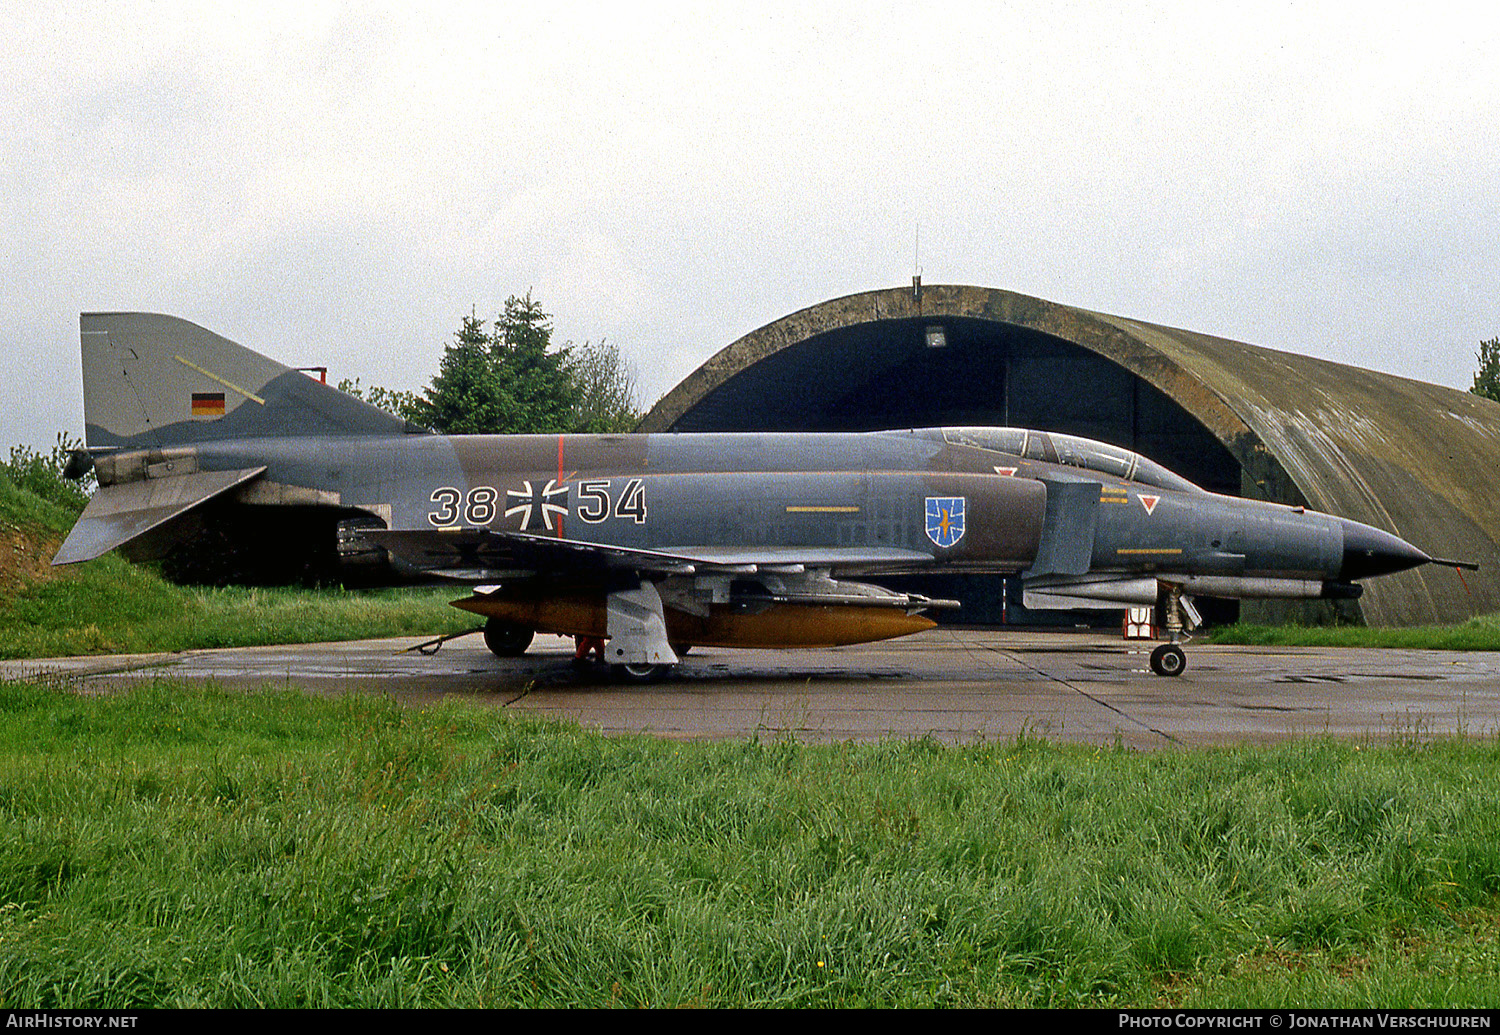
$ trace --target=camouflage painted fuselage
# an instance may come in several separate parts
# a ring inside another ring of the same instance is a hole
[[[173,451],[178,473],[266,469],[234,497],[244,506],[307,504],[374,517],[387,529],[407,531],[495,530],[666,553],[711,551],[725,562],[770,552],[848,573],[926,568],[1045,575],[1144,573],[1326,581],[1362,577],[1345,567],[1345,520],[1294,508],[1210,494],[1187,486],[1168,488],[1058,462],[1028,459],[951,441],[941,428],[897,432],[576,436],[436,436],[264,438],[203,442]],[[101,477],[126,481],[150,468],[151,451],[126,451],[100,462]]]
[[[1045,513],[1046,490],[1037,480],[999,476],[979,457],[916,433],[864,435],[441,436],[421,435],[346,440],[266,439],[203,443],[195,447],[200,470],[233,470],[265,465],[260,484],[316,489],[329,505],[368,512],[395,530],[480,529],[519,532],[645,550],[691,547],[750,553],[767,548],[850,559],[849,564],[899,568],[940,562],[954,568],[1014,572],[1027,568],[1035,555]],[[929,535],[928,501],[962,500],[962,511],[939,514]]]

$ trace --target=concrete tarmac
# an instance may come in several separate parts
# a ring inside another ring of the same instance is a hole
[[[1188,646],[1189,669],[1179,678],[1156,677],[1148,669],[1149,644],[1090,634],[937,629],[904,639],[837,649],[772,651],[696,648],[666,681],[650,686],[616,686],[600,666],[575,667],[571,640],[541,635],[523,659],[496,659],[475,634],[451,641],[431,656],[408,650],[419,640],[403,639],[137,655],[0,662],[0,678],[48,674],[95,693],[157,677],[246,688],[293,686],[320,693],[377,692],[415,703],[452,699],[570,721],[608,733],[638,732],[673,738],[791,737],[812,742],[931,736],[948,743],[1011,739],[1019,735],[1138,749],[1270,741],[1321,735],[1376,742],[1500,732],[1500,654],[1351,649]]]

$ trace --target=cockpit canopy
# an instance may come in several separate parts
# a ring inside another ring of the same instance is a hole
[[[1189,492],[1203,491],[1192,483],[1155,462],[1135,452],[1105,443],[1072,435],[1006,427],[947,427],[940,430],[947,443],[994,451],[1025,459],[1072,466],[1168,490]]]

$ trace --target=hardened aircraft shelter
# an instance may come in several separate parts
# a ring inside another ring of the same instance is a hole
[[[1479,562],[1479,573],[1429,566],[1372,581],[1345,614],[1378,625],[1445,623],[1500,609],[1500,405],[1454,389],[984,287],[919,284],[830,300],[778,319],[725,347],[658,402],[642,422],[641,431],[865,430],[952,425],[1017,426],[1081,435],[1139,451],[1210,490],[1307,506],[1387,529],[1435,556]],[[965,590],[967,621],[998,621],[1003,591]],[[1272,616],[1271,605],[1245,602],[1245,618]]]

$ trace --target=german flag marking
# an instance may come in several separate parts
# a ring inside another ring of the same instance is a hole
[[[197,417],[206,417],[223,416],[226,411],[225,396],[223,392],[215,393],[192,393],[190,415]]]

